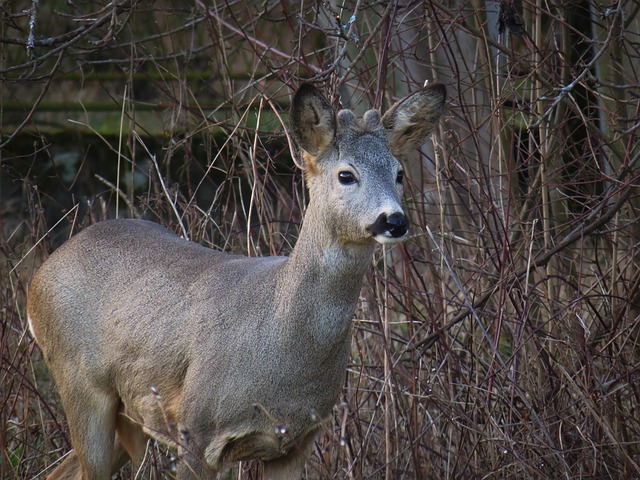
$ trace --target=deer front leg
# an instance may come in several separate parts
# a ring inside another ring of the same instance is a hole
[[[290,453],[283,457],[269,461],[264,462],[263,475],[263,480],[299,480],[303,478],[305,461],[310,452],[317,434],[317,429],[306,435],[294,448]]]
[[[303,476],[305,459],[305,455],[295,454],[290,454],[285,457],[264,463],[264,467],[262,479],[265,480],[301,480]]]
[[[217,479],[216,470],[208,464],[205,458],[202,438],[195,430],[190,430],[183,425],[179,429],[180,436],[178,450],[178,455],[180,460],[177,467],[177,471],[176,480],[202,480]]]

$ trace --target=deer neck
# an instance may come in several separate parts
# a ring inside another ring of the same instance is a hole
[[[309,204],[300,236],[292,253],[284,266],[277,290],[278,306],[283,314],[278,316],[292,321],[299,336],[303,329],[313,344],[320,346],[334,345],[338,346],[348,340],[351,321],[362,284],[364,274],[370,260],[375,244],[343,244],[335,240],[336,236],[332,229],[330,219],[324,218],[325,212]]]

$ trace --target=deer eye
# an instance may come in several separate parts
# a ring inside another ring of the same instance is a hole
[[[398,171],[396,179],[396,182],[399,184],[403,184],[404,179],[405,175],[404,171],[400,170],[402,171]]]
[[[355,175],[352,172],[348,171],[340,171],[338,174],[338,178],[339,182],[343,185],[349,185],[357,182]]]

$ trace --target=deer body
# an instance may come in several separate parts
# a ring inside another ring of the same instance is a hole
[[[176,446],[180,457],[177,479],[213,478],[232,462],[250,459],[264,460],[264,479],[301,479],[304,459],[321,424],[330,413],[342,387],[350,346],[350,324],[366,268],[375,244],[398,241],[406,235],[407,223],[400,206],[401,186],[397,157],[416,147],[433,128],[444,104],[444,89],[440,86],[426,88],[393,107],[382,119],[373,110],[358,122],[350,111],[336,113],[318,91],[307,85],[298,90],[292,106],[293,136],[303,151],[309,174],[310,201],[298,241],[290,257],[249,258],[217,252],[182,239],[154,223],[138,220],[121,220],[98,223],[75,236],[48,259],[35,276],[28,295],[29,325],[43,352],[60,393],[69,424],[74,451],[48,478],[105,480],[130,458],[140,462],[149,436]]]

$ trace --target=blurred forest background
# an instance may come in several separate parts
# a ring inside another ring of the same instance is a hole
[[[24,306],[30,277],[54,248],[83,227],[106,218],[144,216],[211,247],[251,255],[287,254],[295,243],[306,200],[301,171],[295,167],[286,131],[290,94],[304,79],[317,83],[337,107],[384,109],[428,80],[443,82],[448,88],[448,111],[440,129],[407,166],[405,205],[413,223],[410,240],[375,256],[354,321],[353,353],[342,396],[306,467],[309,479],[631,479],[640,477],[640,190],[640,4],[636,1],[369,1],[114,0],[106,3],[87,0],[7,0],[0,2],[0,460],[2,480],[42,478],[70,447],[63,412],[39,351],[27,331]],[[172,460],[161,446],[150,443],[146,462],[138,472],[123,470],[119,478],[172,478]],[[229,473],[229,479],[259,479],[258,467],[245,462]]]

